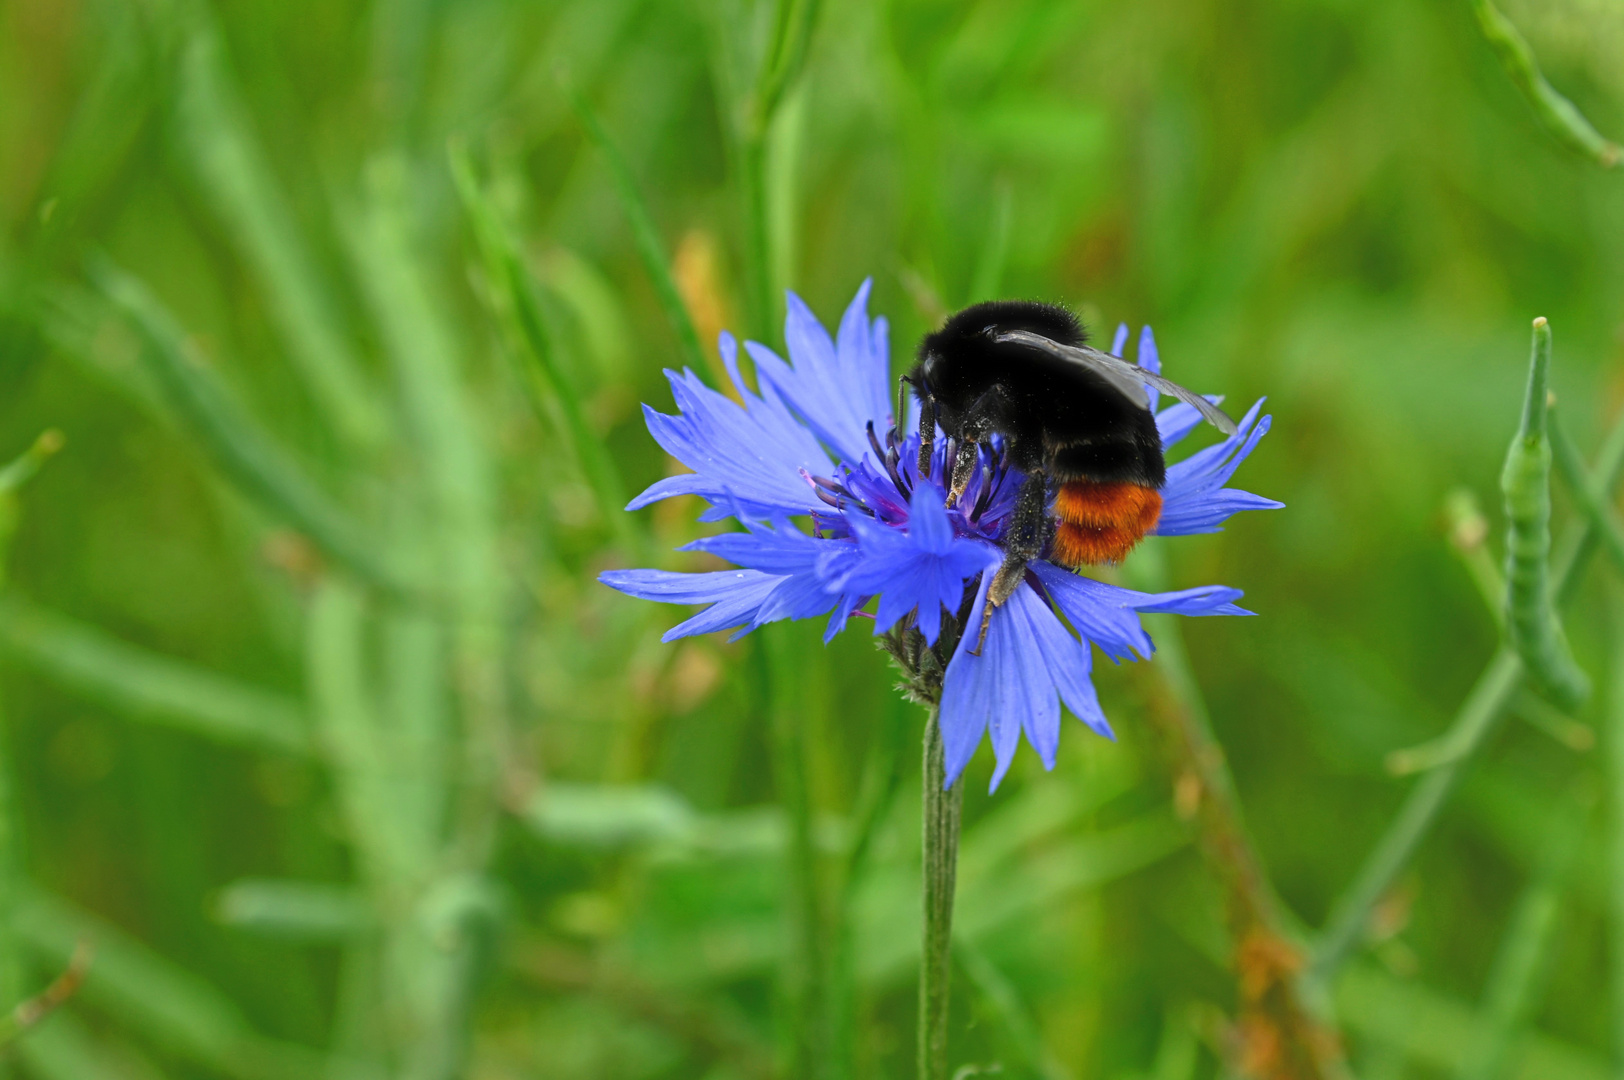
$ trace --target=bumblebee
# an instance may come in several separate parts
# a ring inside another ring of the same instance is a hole
[[[1026,475],[1004,542],[1005,560],[990,584],[978,652],[993,610],[1006,601],[1023,579],[1028,562],[1047,551],[1049,560],[1070,568],[1120,561],[1158,523],[1166,470],[1159,433],[1146,391],[1147,385],[1193,405],[1208,422],[1230,435],[1236,431],[1234,420],[1205,398],[1154,373],[1088,346],[1084,329],[1072,312],[1058,305],[1031,301],[992,301],[963,309],[922,340],[915,364],[905,379],[920,403],[920,474],[928,476],[936,427],[957,442],[948,502],[955,503],[973,475],[979,445],[999,434],[1010,463]]]

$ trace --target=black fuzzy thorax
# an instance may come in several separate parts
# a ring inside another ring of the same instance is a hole
[[[994,342],[994,334],[1015,330],[1030,331],[1065,345],[1082,346],[1087,334],[1073,313],[1058,305],[1029,301],[995,301],[974,305],[955,314],[921,342],[916,363],[909,376],[916,394],[930,394],[936,403],[938,423],[950,437],[962,437],[964,424],[974,409],[991,410],[992,429],[1004,437],[1013,464],[1026,472],[1042,467],[1057,481],[1129,482],[1160,489],[1165,478],[1165,465],[1154,417],[1143,401],[1130,402],[1116,388],[1084,367],[1019,344]]]

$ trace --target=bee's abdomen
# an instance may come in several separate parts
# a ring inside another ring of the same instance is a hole
[[[1156,489],[1129,482],[1098,482],[1079,480],[1062,484],[1052,508],[1059,524],[1053,542],[1051,561],[1067,567],[1119,562],[1158,522],[1162,507],[1162,497]]]

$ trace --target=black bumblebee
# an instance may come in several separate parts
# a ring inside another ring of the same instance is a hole
[[[917,362],[906,377],[920,403],[920,473],[928,474],[936,425],[958,443],[948,501],[955,502],[972,476],[978,445],[994,433],[1001,435],[1010,463],[1027,475],[1005,541],[1006,557],[990,587],[981,633],[983,638],[992,611],[1009,598],[1022,579],[1028,562],[1048,550],[1051,561],[1071,568],[1121,560],[1159,521],[1166,468],[1159,435],[1145,390],[1148,385],[1188,403],[1227,435],[1236,432],[1235,421],[1205,398],[1148,371],[1088,346],[1084,329],[1069,309],[1034,301],[994,301],[974,305],[955,314],[920,343]],[[1050,481],[1056,485],[1050,517]]]

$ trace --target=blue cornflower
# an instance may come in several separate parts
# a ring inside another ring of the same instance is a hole
[[[938,706],[950,785],[990,731],[996,762],[993,789],[1007,772],[1022,733],[1052,770],[1059,738],[1060,701],[1094,731],[1113,737],[1092,687],[1090,641],[1115,661],[1150,656],[1154,648],[1139,619],[1140,613],[1251,614],[1233,603],[1243,594],[1221,585],[1151,595],[1091,579],[1038,558],[1030,563],[1026,580],[991,616],[985,646],[973,656],[974,634],[958,634],[961,626],[980,627],[991,571],[1003,561],[1002,541],[1023,476],[1006,462],[997,437],[981,449],[971,482],[951,507],[945,493],[955,449],[939,434],[927,475],[919,475],[917,413],[899,428],[891,412],[887,320],[866,315],[871,282],[864,281],[832,338],[806,305],[791,292],[785,330],[789,363],[758,342],[746,342],[760,387],[753,391],[739,373],[735,338],[721,334],[719,352],[743,405],[704,385],[692,371],[667,372],[679,412],[669,416],[644,406],[649,431],[669,454],[694,471],[658,481],[630,503],[633,510],[678,494],[697,494],[709,504],[701,520],[737,519],[744,531],[696,540],[683,549],[714,553],[740,569],[700,573],[621,569],[600,575],[605,584],[639,598],[711,606],[667,631],[663,641],[728,628],[738,637],[770,621],[828,615],[826,641],[877,596],[873,622],[923,698]],[[1239,510],[1280,507],[1281,503],[1224,486],[1271,425],[1259,402],[1246,413],[1234,435],[1167,468],[1158,536],[1212,532]],[[1156,414],[1164,449],[1178,443],[1201,421],[1195,408],[1180,402]],[[1154,338],[1147,326],[1139,337],[1138,364],[1160,372]],[[903,637],[917,633],[924,647],[902,648]],[[1112,350],[1120,354],[1128,332],[1123,326]],[[809,517],[811,534],[791,523]]]

